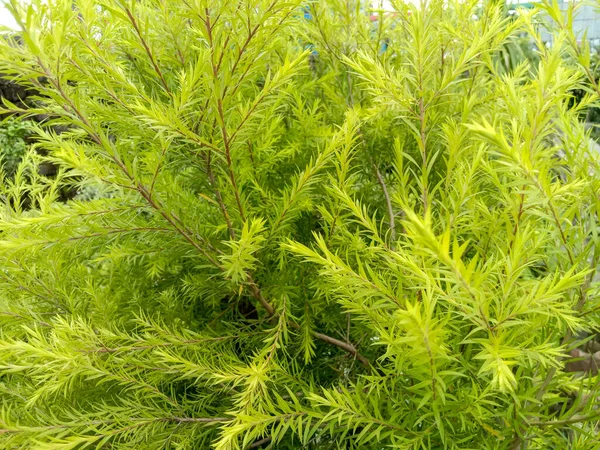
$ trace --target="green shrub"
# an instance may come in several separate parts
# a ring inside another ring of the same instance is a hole
[[[53,180],[33,176],[3,185],[0,227],[0,402],[0,439],[3,448],[65,449],[70,448],[166,449],[313,448],[589,449],[596,446],[598,376],[593,372],[566,372],[566,355],[598,328],[598,157],[580,120],[598,99],[598,85],[586,79],[590,61],[556,7],[548,7],[555,22],[554,47],[545,48],[535,28],[535,10],[508,20],[499,6],[436,1],[418,7],[397,5],[398,15],[381,15],[376,28],[359,2],[336,0],[310,2],[308,19],[299,1],[151,0],[34,0],[26,7],[14,0],[11,7],[22,27],[22,46],[6,40],[0,47],[0,71],[39,91],[38,105],[24,114],[47,114],[67,132],[36,130],[48,160],[61,168]],[[508,44],[522,38],[535,41],[540,63],[501,64]],[[56,203],[58,190],[75,179],[84,186],[102,186],[102,197]],[[33,199],[27,212],[19,204],[24,191]],[[575,89],[587,92],[577,104],[571,101]],[[26,158],[22,170],[36,164]]]
[[[6,176],[13,177],[21,161],[22,161],[29,146],[26,139],[30,136],[32,128],[31,121],[9,118],[0,124],[0,162]]]

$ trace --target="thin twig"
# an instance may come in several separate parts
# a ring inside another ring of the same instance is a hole
[[[394,243],[396,239],[395,221],[395,217],[391,200],[385,181],[382,176],[376,164],[373,164],[376,171],[376,174],[378,181],[382,188],[384,195],[388,211],[389,219],[390,233],[390,237],[391,241],[390,248],[394,251]]]
[[[560,426],[591,421],[600,420],[600,411],[598,411],[588,415],[575,415],[568,419],[557,420],[549,421],[529,421],[528,424],[530,426],[537,426],[541,427],[548,426]]]
[[[150,60],[155,72],[156,72],[166,92],[170,95],[173,95],[160,68],[157,63],[153,55],[142,34],[138,24],[135,18],[129,8],[125,7],[124,9],[138,36],[144,48],[146,53]]]
[[[250,449],[251,449],[259,447],[263,445],[271,443],[272,439],[270,436],[269,436],[254,442],[247,448]]]
[[[216,93],[217,110],[219,117],[219,124],[221,131],[227,164],[227,170],[229,178],[233,188],[238,208],[242,221],[246,221],[244,210],[239,193],[239,190],[233,168],[233,164],[231,152],[231,140],[228,134],[223,105],[223,96]],[[211,63],[213,71],[213,75],[215,83],[218,81],[218,75],[219,67],[214,60],[215,44],[213,39],[212,30],[213,26],[210,20],[210,11],[206,7],[205,12],[206,17],[205,21],[208,41],[211,48]]]

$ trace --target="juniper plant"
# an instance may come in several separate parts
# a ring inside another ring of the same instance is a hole
[[[0,402],[0,439],[3,448],[65,449],[70,448],[166,449],[313,448],[590,449],[596,445],[598,378],[594,371],[571,373],[564,370],[567,354],[598,328],[598,158],[580,121],[600,95],[587,56],[557,5],[546,5],[555,35],[552,49],[541,43],[535,10],[507,19],[500,5],[434,0],[413,7],[397,3],[395,16],[369,10],[358,1],[200,0],[11,0],[8,5],[23,31],[0,42],[0,71],[39,93],[30,110],[5,102],[8,110],[28,115],[45,113],[51,119],[36,127],[38,151],[29,151],[12,178],[3,180],[0,228]],[[507,68],[500,59],[508,45],[524,37],[537,43],[538,59]],[[64,186],[101,189],[103,195],[57,203],[57,194]],[[35,168],[44,160],[60,167],[57,176],[45,179]],[[570,101],[576,88],[586,92],[579,102]]]

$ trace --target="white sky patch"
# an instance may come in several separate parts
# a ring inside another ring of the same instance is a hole
[[[0,0],[0,26],[6,26],[15,29],[19,28],[17,24],[13,18],[4,5],[4,0]],[[373,4],[377,9],[381,9],[387,11],[394,11],[391,0],[375,0]],[[405,0],[405,2],[418,4],[420,0]],[[531,0],[511,0],[514,2],[518,2],[529,1]]]
[[[377,9],[381,9],[382,10],[392,12],[396,10],[392,4],[392,0],[376,0],[372,2],[373,6]],[[403,4],[404,3],[419,5],[421,0],[403,0]],[[529,0],[522,0],[525,1],[531,1]]]
[[[394,11],[394,8],[390,0],[377,0],[373,2],[373,5],[378,9],[380,9],[386,11]]]
[[[15,29],[19,28],[16,22],[12,16],[8,11],[5,6],[3,1],[1,0],[0,1],[0,26],[6,26]]]

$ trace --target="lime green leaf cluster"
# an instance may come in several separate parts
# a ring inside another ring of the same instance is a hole
[[[501,449],[596,448],[598,371],[566,372],[568,353],[592,344],[600,324],[599,155],[582,122],[600,96],[589,57],[571,28],[576,5],[564,16],[555,3],[507,18],[504,8],[492,2],[434,0],[415,6],[395,1],[394,15],[373,10],[363,1],[201,0],[11,0],[7,4],[23,31],[0,39],[0,72],[38,93],[28,110],[5,102],[6,113],[49,117],[35,129],[36,143],[0,187],[0,448],[65,449],[195,449],[298,448]],[[535,57],[506,60],[507,50],[522,42],[535,42]],[[63,187],[100,193],[58,202]],[[544,46],[538,26],[542,19],[555,35],[552,48]],[[38,173],[41,162],[58,168],[52,179]]]

